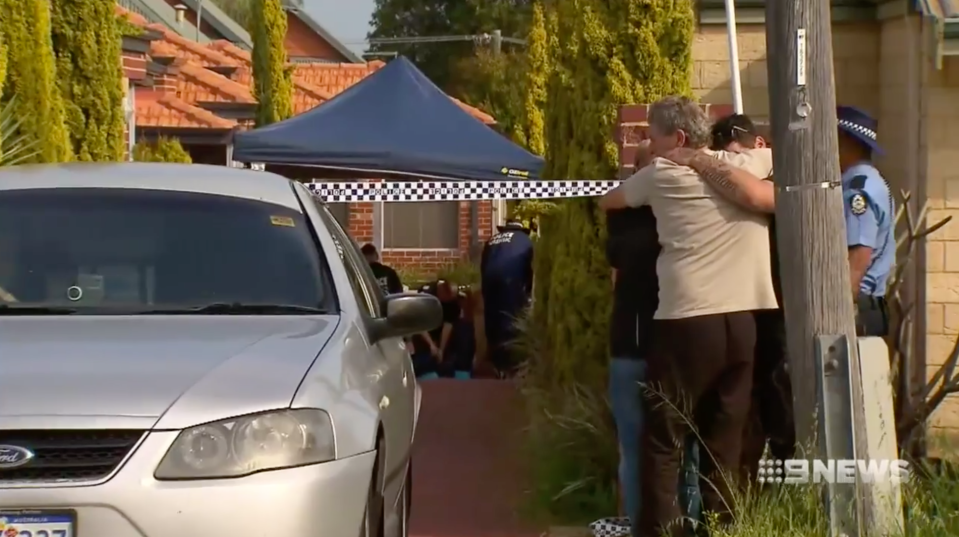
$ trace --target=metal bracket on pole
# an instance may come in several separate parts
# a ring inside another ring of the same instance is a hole
[[[852,399],[852,378],[850,372],[850,343],[845,335],[821,335],[816,337],[816,366],[820,376],[818,386],[818,419],[820,452],[817,457],[821,460],[856,459]],[[857,484],[829,483],[827,487],[825,501],[829,517],[832,537],[852,537],[861,535],[857,490]]]

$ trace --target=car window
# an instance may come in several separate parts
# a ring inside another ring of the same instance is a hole
[[[383,298],[379,285],[375,281],[370,267],[363,257],[356,242],[342,227],[325,205],[317,200],[316,206],[324,223],[330,231],[337,245],[338,253],[343,262],[356,298],[368,315],[375,318],[380,317]]]
[[[335,293],[328,283],[328,270],[302,212],[273,204],[218,195],[150,190],[77,188],[0,191],[0,303],[98,309],[107,308],[188,308],[217,303],[281,304],[335,310]]]

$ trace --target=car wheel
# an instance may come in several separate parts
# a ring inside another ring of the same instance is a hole
[[[379,468],[382,468],[382,454],[384,451],[381,441],[378,446],[377,455],[377,460],[370,483],[363,524],[360,537],[383,537],[384,533],[384,503],[380,488]]]
[[[412,461],[410,461],[404,485],[403,513],[401,513],[403,528],[402,537],[407,537],[409,534],[409,523],[411,514],[412,500],[413,473],[412,468]]]

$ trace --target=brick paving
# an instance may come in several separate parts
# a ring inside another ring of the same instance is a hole
[[[542,533],[522,521],[518,512],[525,489],[521,438],[524,413],[515,387],[510,381],[490,380],[433,380],[422,383],[423,397],[420,421],[414,445],[414,476],[411,533],[413,537],[537,537]]]

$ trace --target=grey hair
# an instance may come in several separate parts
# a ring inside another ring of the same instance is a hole
[[[689,98],[677,96],[671,96],[660,100],[650,106],[648,113],[648,123],[663,134],[670,135],[682,130],[686,137],[686,146],[695,149],[706,147],[711,142],[711,126],[707,114],[699,104]]]

